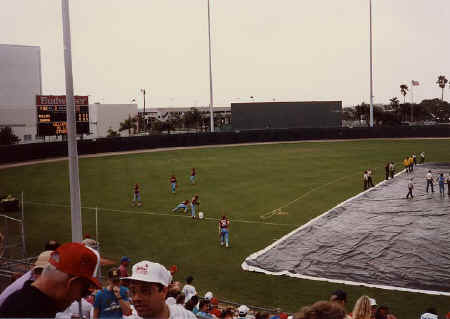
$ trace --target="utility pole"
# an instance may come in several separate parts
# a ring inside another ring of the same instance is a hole
[[[210,23],[211,25],[210,12],[210,0],[206,0],[208,1],[208,28],[209,48],[209,70],[210,90],[210,131],[214,133],[214,124],[213,105],[213,88],[212,71],[212,67],[211,46],[211,28]]]
[[[66,96],[67,132],[67,137],[69,161],[70,190],[71,206],[71,218],[72,242],[82,242],[82,227],[81,204],[79,174],[78,157],[76,135],[76,118],[73,93],[72,57],[71,56],[71,43],[70,24],[69,5],[68,0],[62,0],[62,7],[64,51],[65,73]]]
[[[370,127],[373,127],[374,123],[373,112],[373,55],[372,34],[372,0],[369,0],[370,23]]]
[[[146,91],[145,89],[141,89],[141,93],[143,93],[144,110],[143,113],[144,131],[144,135],[146,132],[146,120],[145,116],[146,102]]]

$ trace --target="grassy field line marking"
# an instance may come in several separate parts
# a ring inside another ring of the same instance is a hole
[[[160,213],[144,211],[139,212],[127,210],[123,210],[107,208],[97,207],[98,211],[107,211],[115,213],[120,213],[142,215],[164,216],[177,217],[192,219],[192,217],[188,215],[181,215],[177,213]],[[252,224],[257,224],[277,226],[287,226],[298,227],[298,225],[278,223],[256,221],[237,219],[231,219],[232,222]],[[24,203],[29,204],[33,204],[37,205],[59,207],[70,208],[70,205],[58,204],[42,202],[28,201],[24,201]],[[216,222],[221,220],[217,218],[213,218],[209,217],[210,218],[203,218],[208,221],[212,221]],[[83,206],[82,209],[96,210],[96,207],[91,207]]]
[[[268,219],[272,217],[282,211],[282,209],[287,207],[296,202],[307,196],[313,192],[318,190],[335,183],[341,180],[351,177],[353,175],[351,175],[347,176],[341,177],[328,183],[324,184],[310,190],[299,197],[293,200],[282,206],[271,211],[265,213],[260,216],[261,219]],[[357,174],[360,175],[360,173]]]

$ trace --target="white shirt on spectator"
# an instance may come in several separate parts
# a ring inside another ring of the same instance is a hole
[[[169,310],[170,316],[169,314],[169,319],[197,319],[197,317],[190,311],[179,305],[169,305]]]
[[[176,303],[176,299],[174,297],[170,297],[166,299],[166,304],[169,305],[175,305]]]
[[[427,173],[426,178],[428,180],[432,180],[433,178],[432,174],[431,173]]]
[[[197,295],[197,293],[195,287],[191,285],[187,284],[183,287],[182,291],[185,295],[185,302],[189,301],[192,296]]]
[[[60,312],[56,314],[55,318],[58,319],[68,319],[72,318],[72,315],[79,316],[79,301],[74,301],[64,312]],[[91,311],[93,308],[92,304],[91,304],[84,299],[81,300],[82,304],[82,318],[90,318]]]

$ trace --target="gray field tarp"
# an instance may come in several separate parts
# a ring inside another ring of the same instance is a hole
[[[450,200],[446,183],[444,196],[440,196],[438,183],[434,183],[434,193],[425,193],[426,183],[425,176],[430,168],[436,179],[441,172],[447,177],[450,171],[450,164],[436,163],[416,166],[413,174],[401,174],[393,179],[380,184],[366,192],[339,205],[315,220],[291,233],[270,247],[249,256],[243,264],[243,269],[268,273],[282,273],[295,274],[312,277],[319,280],[344,281],[355,283],[449,293],[450,289]],[[408,180],[414,176],[414,199],[410,200],[406,199]]]

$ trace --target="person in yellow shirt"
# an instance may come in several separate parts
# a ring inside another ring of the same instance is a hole
[[[414,166],[414,160],[412,156],[410,156],[408,162],[409,160],[409,164],[410,172],[413,172]]]
[[[409,172],[409,160],[406,156],[403,161],[403,164],[405,169],[408,174]]]

